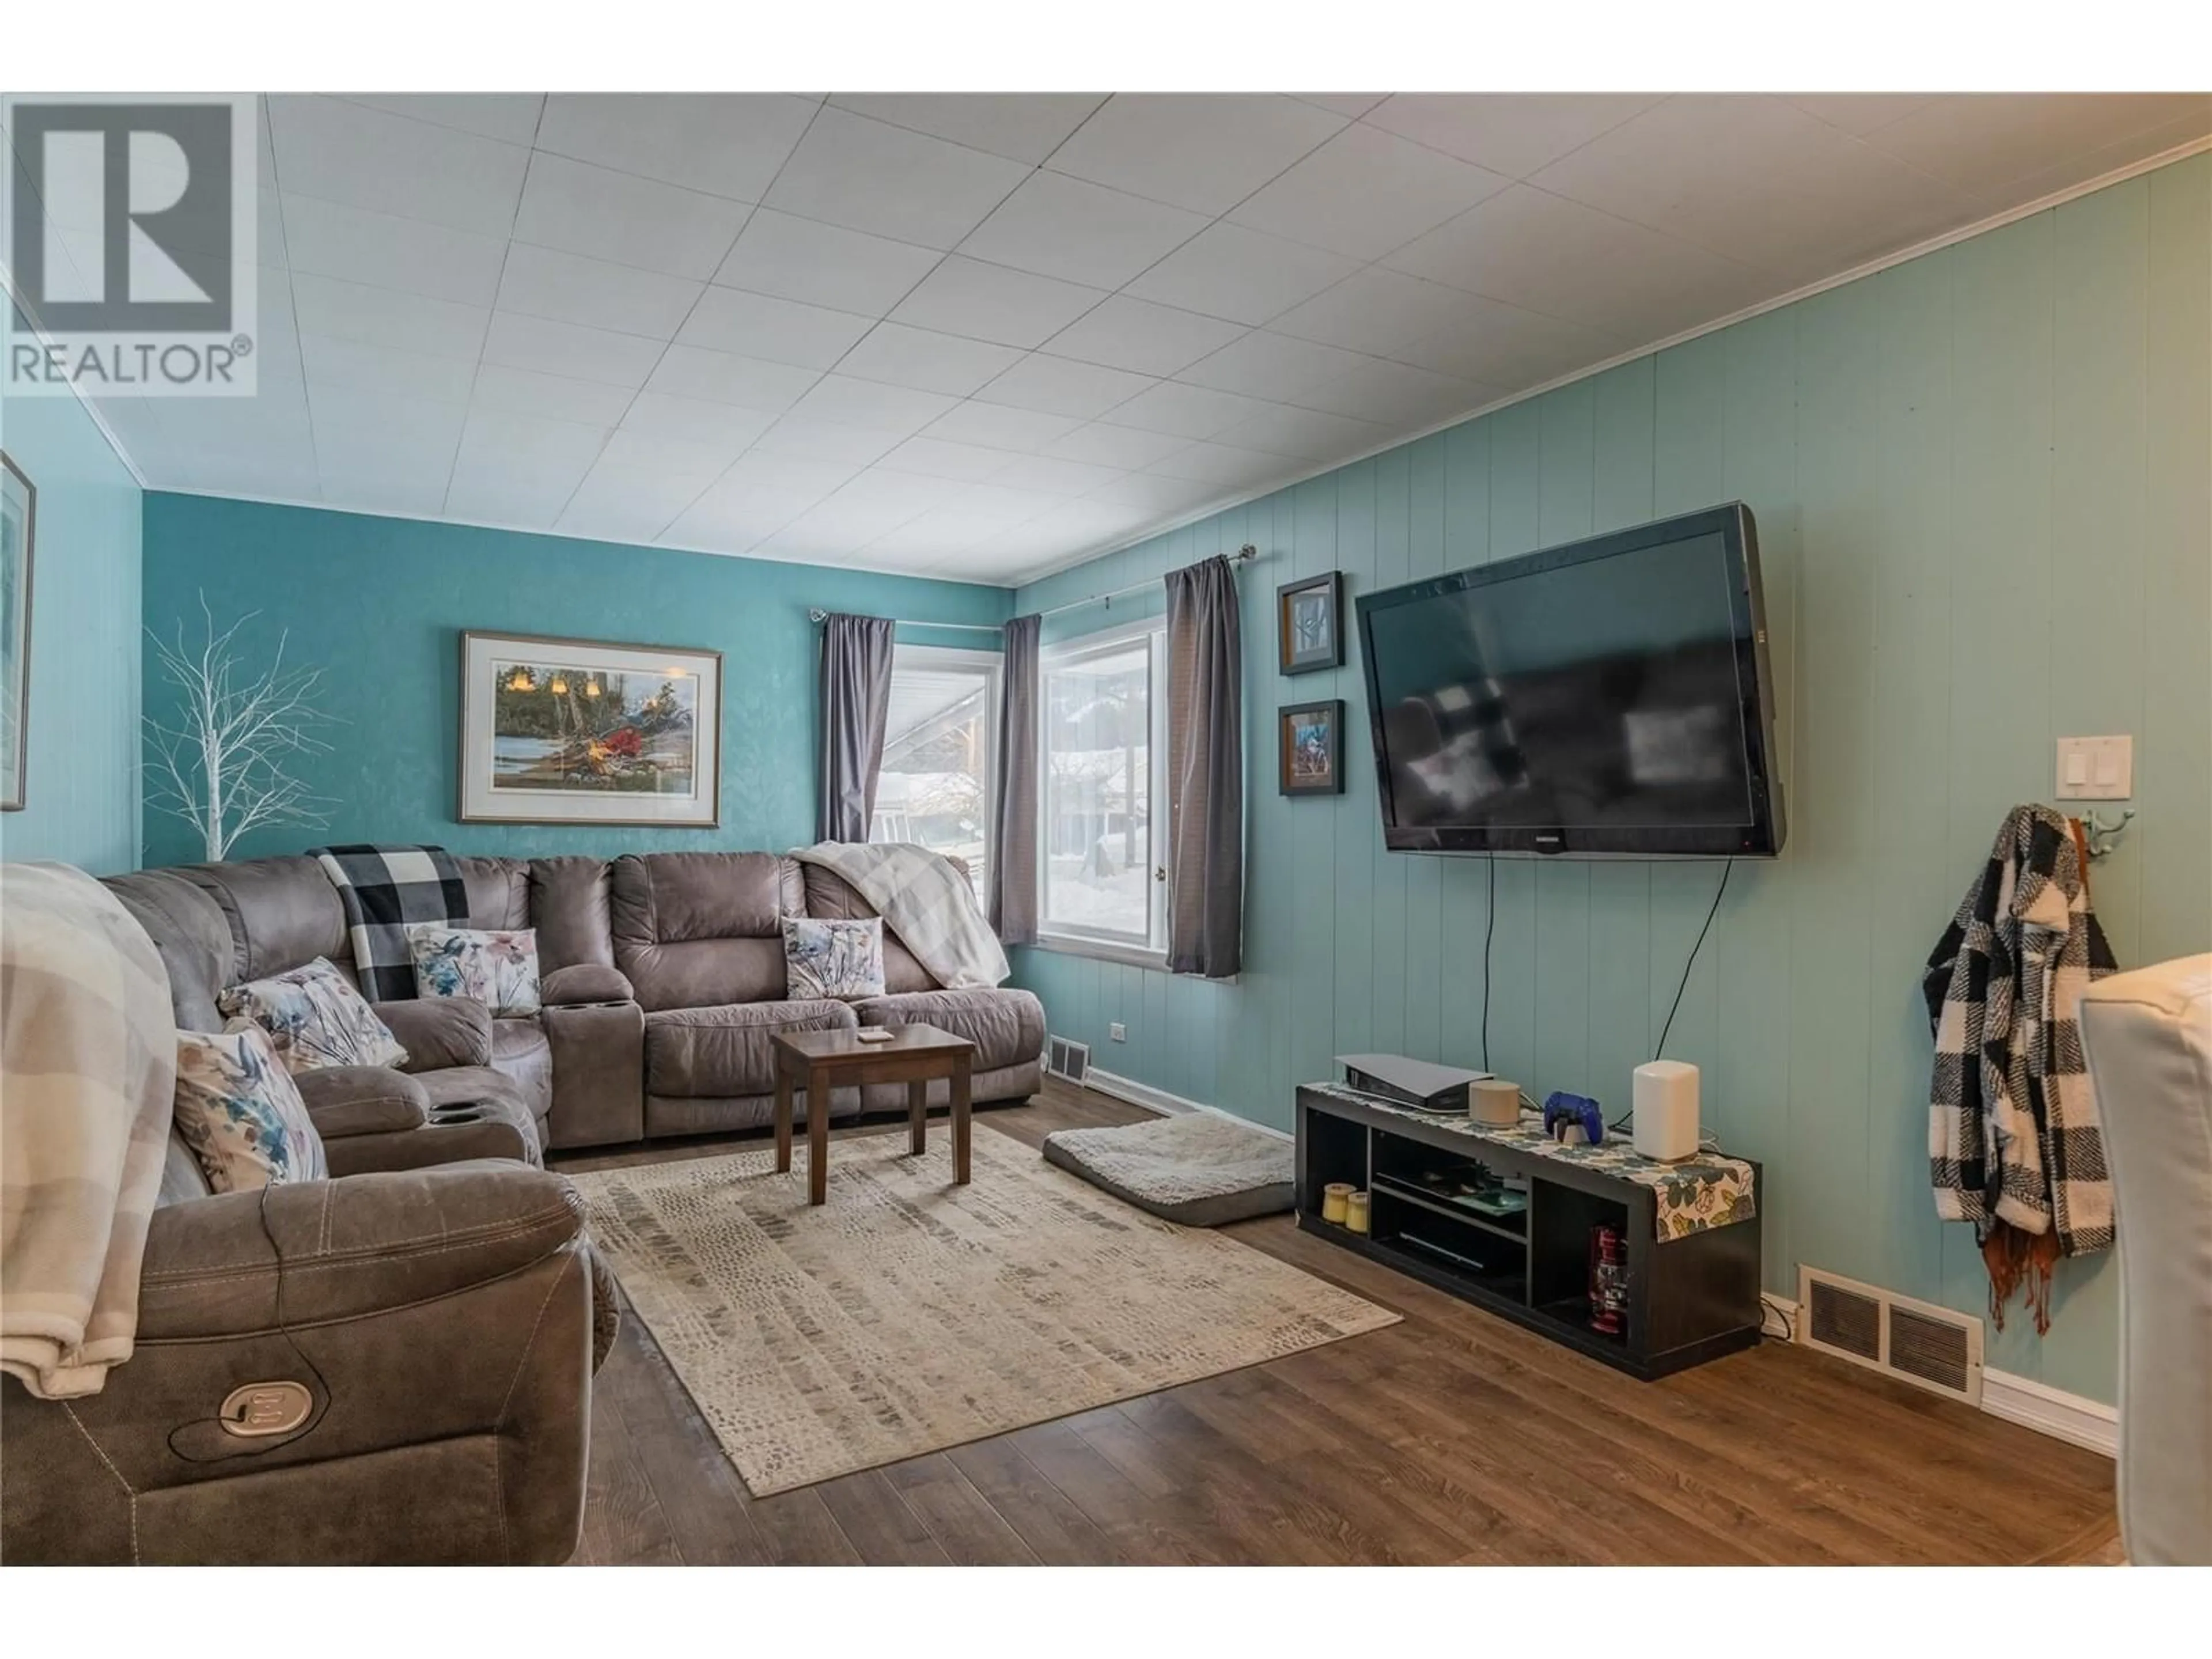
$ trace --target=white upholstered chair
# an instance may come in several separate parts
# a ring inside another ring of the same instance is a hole
[[[2110,977],[2092,987],[2082,1004],[2081,1024],[2115,1187],[2122,1281],[2118,1500],[2124,1547],[2137,1565],[2212,1565],[2212,956],[2204,954]]]

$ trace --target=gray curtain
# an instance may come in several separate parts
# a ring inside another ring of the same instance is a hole
[[[1169,844],[1168,965],[1171,971],[1219,978],[1236,975],[1240,969],[1243,882],[1243,781],[1241,640],[1238,599],[1233,570],[1226,557],[1216,556],[1167,574]]]
[[[1033,943],[1036,933],[1037,876],[1038,664],[1042,617],[1032,615],[1011,619],[1004,625],[1000,719],[988,871],[988,916],[1004,944]]]
[[[894,621],[886,618],[833,613],[823,623],[820,691],[822,745],[817,840],[863,843],[868,839],[887,724],[893,663]]]

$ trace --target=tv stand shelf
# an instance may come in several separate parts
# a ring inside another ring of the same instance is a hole
[[[1764,1316],[1759,1296],[1761,1231],[1757,1214],[1662,1242],[1657,1236],[1654,1189],[1626,1176],[1486,1139],[1324,1089],[1301,1087],[1297,1112],[1297,1224],[1301,1230],[1403,1273],[1638,1377],[1653,1379],[1757,1344]],[[1626,1304],[1620,1330],[1607,1334],[1591,1328],[1588,1299],[1590,1233],[1601,1223],[1614,1225],[1626,1242]],[[1486,1215],[1424,1188],[1421,1176],[1473,1162],[1501,1176],[1527,1182],[1527,1206],[1516,1213]],[[1322,1219],[1324,1187],[1341,1181],[1370,1194],[1370,1232],[1363,1236]]]

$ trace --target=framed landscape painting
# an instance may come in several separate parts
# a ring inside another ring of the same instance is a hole
[[[462,635],[459,817],[465,822],[649,825],[712,828],[719,822],[721,657],[718,652],[468,631]]]
[[[0,811],[21,810],[25,805],[32,584],[36,492],[29,479],[3,452],[0,452]]]

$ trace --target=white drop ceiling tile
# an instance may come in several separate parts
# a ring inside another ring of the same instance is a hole
[[[555,94],[547,102],[536,141],[539,149],[748,204],[758,201],[804,133],[817,106],[810,99],[782,94]]]
[[[1083,424],[1072,417],[970,401],[963,403],[926,428],[925,436],[1020,453],[1036,452]]]
[[[490,410],[539,416],[605,428],[618,423],[638,394],[620,386],[485,363],[477,368],[471,403]]]
[[[1510,179],[1364,124],[1355,123],[1233,209],[1228,216],[1234,222],[1363,260],[1376,258],[1501,190]]]
[[[763,204],[799,216],[933,248],[950,249],[976,227],[1021,181],[1029,170],[1024,165],[824,106],[769,192]]]
[[[1131,296],[1252,325],[1265,323],[1353,273],[1358,264],[1342,256],[1225,222],[1216,222],[1127,287]]]
[[[1928,93],[1836,93],[1788,94],[1790,103],[1840,131],[1863,137],[1935,101],[1941,94]]]
[[[844,497],[842,491],[800,514],[797,519],[758,545],[769,556],[843,562],[870,542],[916,517],[921,508]]]
[[[550,531],[574,491],[574,483],[551,472],[529,469],[499,469],[472,466],[454,471],[444,495],[443,516],[465,522],[486,523],[510,528]]]
[[[1011,346],[1035,348],[1106,297],[1103,290],[952,255],[938,265],[891,313],[893,321]]]
[[[1158,377],[1169,376],[1242,336],[1244,325],[1116,294],[1107,299],[1045,343],[1054,355]]]
[[[787,410],[820,377],[820,370],[681,344],[672,344],[646,384],[648,391],[719,402],[777,415]]]
[[[1109,289],[1121,287],[1207,226],[1207,217],[1050,171],[1035,172],[960,244],[960,252],[977,259]]]
[[[1022,458],[1005,450],[922,436],[908,439],[884,456],[878,465],[885,468],[943,478],[970,482],[985,480]]]
[[[516,240],[702,281],[715,272],[746,222],[749,210],[741,204],[542,152],[533,154],[514,232]]]
[[[1390,428],[1370,422],[1309,409],[1272,406],[1264,412],[1231,427],[1218,435],[1222,444],[1313,461],[1347,459],[1376,447],[1392,435]]]
[[[471,233],[296,194],[280,197],[284,236],[293,270],[489,308],[495,297],[507,245],[503,236]],[[261,223],[264,235],[272,222],[265,215]]]
[[[498,304],[501,310],[667,341],[672,339],[705,289],[703,283],[518,242],[510,247],[501,283]]]
[[[1269,326],[1275,331],[1372,356],[1395,356],[1409,343],[1448,325],[1480,302],[1459,289],[1370,265],[1275,319]]]
[[[1345,126],[1345,117],[1289,97],[1269,94],[1117,94],[1051,155],[1049,169],[1206,215],[1221,215]]]
[[[754,452],[767,455],[791,456],[799,459],[837,463],[856,468],[871,465],[899,443],[900,434],[786,415],[757,441]]]
[[[1103,418],[1109,424],[1137,428],[1191,440],[1213,438],[1231,426],[1264,414],[1274,407],[1262,400],[1179,382],[1164,382],[1115,409]]]
[[[936,251],[761,208],[752,215],[713,280],[720,284],[871,316],[885,314],[937,264],[941,255]]]
[[[1066,498],[1040,491],[1004,486],[995,481],[968,486],[958,492],[958,512],[980,527],[988,525],[1006,528],[1030,521],[1063,505]]]
[[[1103,94],[833,94],[831,105],[913,131],[927,134],[1018,161],[1041,163],[1106,100]]]
[[[1092,423],[1079,428],[1043,447],[1040,453],[1046,457],[1100,465],[1120,471],[1148,468],[1184,447],[1191,441],[1174,434],[1141,430],[1135,428]]]
[[[1494,398],[1495,392],[1490,387],[1397,362],[1364,358],[1356,368],[1304,392],[1295,401],[1302,406],[1352,417],[1402,430],[1420,428],[1455,415],[1464,414]]]
[[[1661,100],[1658,94],[1398,94],[1362,116],[1364,123],[1513,179],[1523,178],[1616,127]]]
[[[1401,360],[1441,373],[1514,392],[1618,356],[1628,343],[1581,325],[1468,295],[1466,307],[1444,326],[1392,354]]]
[[[1035,352],[1006,371],[975,395],[981,401],[1081,418],[1093,418],[1158,383],[1153,378]]]
[[[926,513],[866,544],[863,551],[867,562],[920,571],[933,567],[934,562],[959,558],[970,553],[979,541],[1000,532],[996,526],[979,522],[951,510],[940,508]]]
[[[1289,95],[1350,118],[1356,118],[1364,114],[1383,100],[1387,94],[1377,93],[1295,93]]]
[[[1130,473],[1102,487],[1084,499],[1109,505],[1135,507],[1154,514],[1173,514],[1185,511],[1219,497],[1221,486],[1210,483],[1177,478],[1151,473]]]
[[[1188,446],[1159,460],[1146,471],[1163,476],[1206,483],[1232,489],[1255,487],[1285,477],[1297,469],[1298,462],[1281,455],[1201,441]]]
[[[1524,185],[1516,185],[1387,258],[1391,268],[1607,331],[1638,344],[1735,311],[1784,289],[1787,278],[1759,271],[1589,207]]]
[[[830,499],[834,502],[904,509],[910,516],[941,507],[960,498],[964,486],[957,481],[877,465],[864,471],[843,486]]]
[[[504,312],[495,312],[484,349],[484,362],[635,388],[641,386],[665,348],[664,342],[634,335]]]
[[[2112,143],[2074,153],[2049,169],[2012,180],[2002,186],[1996,200],[2007,207],[2034,202],[2183,146],[2198,143],[2212,131],[2212,119],[2202,113],[2190,115],[2131,135]]]
[[[483,308],[300,271],[292,282],[293,305],[301,331],[380,347],[390,347],[428,355],[473,360],[481,349],[491,313]]]
[[[593,472],[681,480],[690,483],[696,493],[721,476],[748,442],[717,434],[693,439],[635,428],[618,428],[609,434],[592,466]]]
[[[1295,394],[1357,368],[1364,360],[1354,352],[1257,329],[1180,372],[1176,380],[1271,401],[1296,402]]]
[[[2018,200],[2008,186],[2057,168],[2075,155],[2125,143],[2130,137],[2177,123],[2193,125],[2198,133],[2212,129],[2212,94],[2181,93],[2150,94],[1987,94],[1946,95],[1875,131],[1865,141],[1874,149],[1991,203]]]
[[[283,94],[266,99],[280,189],[390,215],[418,219],[461,230],[504,235],[513,222],[530,153],[527,149],[330,98]]]
[[[526,147],[533,142],[544,99],[542,94],[343,94],[345,101],[367,105],[386,112]]]
[[[878,324],[837,363],[839,374],[962,398],[970,394],[1023,357],[1018,349],[885,321]]]
[[[813,368],[829,368],[867,333],[872,319],[818,307],[710,285],[677,337],[681,344]]]
[[[596,466],[570,496],[551,527],[558,534],[647,544],[658,539],[699,495],[701,490],[683,479],[663,475],[640,476],[627,468]]]
[[[945,394],[866,380],[834,373],[824,376],[792,409],[793,416],[860,427],[902,438],[909,436],[953,407],[958,400]]]
[[[447,495],[447,476],[441,469],[428,467],[415,471],[388,471],[367,463],[359,466],[326,465],[320,471],[316,497],[319,504],[337,510],[429,518],[440,516]]]
[[[1041,456],[1020,457],[1001,469],[991,481],[1004,487],[1071,496],[1082,495],[1123,475],[1127,469]]]
[[[540,471],[568,477],[572,489],[600,454],[611,434],[607,428],[503,411],[477,410],[469,411],[456,464],[459,467]]]
[[[1837,271],[1969,222],[1983,210],[1972,197],[1891,159],[1780,98],[1736,94],[1672,97],[1532,177],[1531,185],[1749,264],[1808,280]]]
[[[710,447],[721,454],[725,465],[774,424],[774,414],[723,403],[647,391],[640,392],[619,417],[618,436]]]
[[[450,469],[470,416],[461,405],[346,390],[312,389],[308,400],[319,466],[325,477],[343,476],[360,482],[385,476],[409,480]]]
[[[302,331],[300,341],[303,370],[309,386],[466,404],[477,365],[472,359],[432,356]]]
[[[741,457],[664,532],[663,540],[745,550],[830,495],[856,473],[853,466],[757,453]]]

